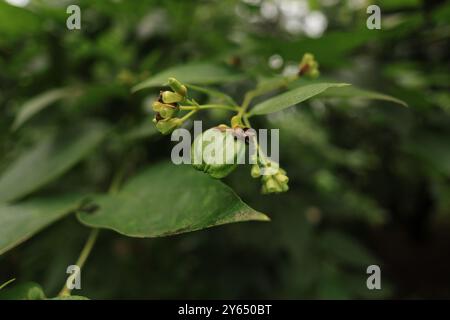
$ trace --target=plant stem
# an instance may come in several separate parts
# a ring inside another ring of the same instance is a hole
[[[231,106],[215,104],[211,104],[207,105],[201,105],[197,107],[198,106],[180,106],[180,110],[195,110],[216,109],[220,109],[234,111],[238,111],[239,106]]]
[[[242,118],[244,123],[247,127],[252,128],[250,121],[249,121],[247,113],[245,113]]]
[[[90,233],[82,250],[75,264],[80,268],[80,272],[83,267],[95,244],[98,237],[99,231],[98,227],[93,229],[91,229]],[[126,172],[126,166],[123,166],[114,176],[111,183],[109,188],[108,193],[111,194],[117,193],[119,189]],[[74,274],[70,275],[60,292],[57,296],[67,296],[71,294],[71,290],[67,286],[67,281],[69,278],[73,278],[77,276],[75,272]]]
[[[191,110],[193,111],[191,111],[181,118],[180,119],[181,122],[183,122],[190,118],[192,116],[199,111],[199,108],[198,107],[194,107],[196,108]]]
[[[0,286],[0,290],[4,288],[8,285],[16,280],[17,279],[13,278],[7,281],[1,285]]]
[[[256,95],[256,91],[255,90],[251,90],[253,91],[250,91],[245,94],[243,102],[241,108],[239,112],[240,117],[241,116],[245,113],[249,106],[251,101]]]
[[[99,229],[95,228],[96,229],[92,229],[86,242],[82,250],[78,259],[77,260],[76,265],[80,268],[80,272],[83,267],[88,257],[91,252],[98,237],[99,231]],[[71,295],[71,289],[68,288],[66,284],[64,286],[58,295],[59,297]],[[77,276],[77,272],[68,277],[68,279],[73,278]]]

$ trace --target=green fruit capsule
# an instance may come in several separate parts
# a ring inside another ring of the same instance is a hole
[[[194,168],[200,171],[202,171],[217,179],[223,178],[232,172],[237,167],[238,159],[244,159],[245,153],[245,142],[234,135],[234,130],[231,129],[224,125],[209,129],[197,136],[192,145],[191,150],[191,161]]]
[[[182,121],[178,118],[172,118],[168,119],[158,120],[155,117],[154,122],[156,123],[156,127],[158,131],[164,135],[170,134],[171,133],[182,124]]]

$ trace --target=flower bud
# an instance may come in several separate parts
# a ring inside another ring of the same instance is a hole
[[[186,86],[182,85],[177,79],[173,78],[169,78],[168,81],[169,86],[171,87],[173,91],[183,97],[185,97],[187,94],[187,90]]]
[[[262,193],[264,194],[285,192],[289,190],[288,183],[289,179],[286,175],[286,171],[280,168],[276,174],[272,175],[263,175],[261,179],[262,183]]]
[[[175,117],[178,113],[179,109],[179,107],[171,105],[165,104],[161,107],[161,108],[159,112],[161,116],[163,119],[167,119]]]
[[[251,169],[251,176],[254,178],[259,178],[261,175],[261,171],[258,165],[259,164],[254,164]]]
[[[177,103],[183,100],[183,97],[177,93],[175,92],[169,91],[165,91],[161,93],[161,98],[164,103],[169,104]]]
[[[301,61],[299,65],[299,75],[301,76],[305,75],[314,78],[318,77],[320,73],[319,72],[318,68],[319,66],[313,55],[309,53],[305,53],[303,56]]]
[[[267,194],[268,193],[277,193],[282,192],[282,190],[280,186],[275,179],[271,178],[270,178],[266,180],[263,186]]]
[[[245,151],[245,142],[235,137],[233,130],[223,125],[209,129],[197,136],[192,145],[191,152],[191,160],[194,168],[200,171],[207,173],[212,177],[218,179],[225,177],[234,170],[237,166],[238,159],[243,158]]]
[[[286,175],[282,174],[278,174],[274,176],[276,177],[275,178],[279,184],[287,184],[289,180],[289,179]]]
[[[154,112],[160,112],[161,109],[164,104],[159,101],[154,101],[152,104],[152,108]]]
[[[154,112],[159,114],[159,115],[162,119],[166,119],[171,118],[177,115],[179,111],[179,107],[175,105],[168,104],[162,103],[159,101],[154,101],[152,105],[153,110]]]
[[[170,134],[172,132],[178,127],[182,124],[182,123],[181,119],[177,118],[172,118],[159,120],[158,122],[155,117],[154,121],[154,123],[156,119],[156,127],[158,131],[164,135]]]
[[[231,127],[234,128],[242,126],[241,117],[237,115],[236,115],[232,117],[230,123],[231,123]]]

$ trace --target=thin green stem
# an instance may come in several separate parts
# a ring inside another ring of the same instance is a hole
[[[232,111],[238,111],[240,107],[236,106],[232,106],[215,104],[210,104],[208,105],[201,105],[197,107],[198,106],[180,106],[180,110],[197,110],[216,109],[220,109]]]
[[[79,257],[76,262],[76,264],[79,268],[80,272],[83,267],[93,248],[96,241],[98,237],[99,231],[100,230],[95,228],[93,229],[92,229],[86,242],[81,252]],[[66,283],[58,295],[59,297],[66,296],[67,296],[71,294],[71,290],[67,286],[67,281]],[[76,272],[69,277],[69,279],[77,277],[78,275]]]
[[[247,92],[244,97],[244,98],[239,114],[241,116],[245,113],[249,106],[253,98],[256,96],[257,92],[256,90],[252,90],[252,91]]]
[[[250,128],[252,127],[250,122],[248,118],[248,115],[249,114],[245,113],[242,118],[245,125]]]
[[[190,118],[192,116],[199,111],[199,108],[197,107],[185,115],[181,118],[180,119],[181,122],[183,122]]]
[[[79,267],[80,272],[81,271],[95,244],[99,233],[99,229],[96,228],[92,229],[80,254],[75,264]],[[118,192],[126,171],[126,166],[123,166],[115,175],[110,185],[108,192],[109,194],[113,194]],[[69,277],[61,290],[58,295],[59,297],[65,296],[69,296],[72,290],[67,287],[67,283],[69,279],[73,279],[77,276],[76,272]]]
[[[0,286],[0,290],[4,288],[8,285],[16,280],[17,279],[13,278],[7,281],[1,285]]]

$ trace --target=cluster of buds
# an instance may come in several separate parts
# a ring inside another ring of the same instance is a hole
[[[315,60],[314,55],[313,55],[309,53],[305,53],[303,56],[301,61],[299,65],[299,70],[298,75],[301,76],[308,76],[311,78],[317,78],[319,75],[319,69],[318,71],[319,66],[318,62]]]
[[[159,97],[157,101],[153,102],[152,106],[155,113],[153,121],[160,132],[165,135],[170,133],[182,124],[182,120],[176,117],[180,109],[178,104],[186,100],[187,88],[183,85],[177,80],[173,78],[169,78],[168,84],[173,91],[161,91]]]
[[[172,91],[161,91],[159,97],[152,105],[155,115],[153,121],[160,132],[165,135],[170,134],[191,116],[200,110],[214,108],[223,108],[239,112],[231,118],[230,123],[231,127],[224,124],[208,129],[196,137],[191,147],[191,163],[194,168],[207,174],[213,178],[220,179],[225,177],[235,170],[238,164],[244,164],[246,160],[246,149],[248,148],[253,165],[251,169],[251,177],[260,178],[262,185],[261,193],[265,194],[285,192],[289,190],[287,172],[279,167],[278,163],[266,157],[258,145],[255,132],[251,127],[245,114],[246,106],[237,107],[220,105],[200,105],[194,100],[187,97],[187,87],[174,78],[169,78],[168,83]],[[305,54],[300,64],[299,75],[306,75],[310,77],[318,76],[318,65],[312,54]],[[177,117],[180,111],[192,110],[185,115]]]
[[[262,187],[261,192],[264,194],[285,192],[289,190],[288,183],[289,179],[286,174],[286,171],[281,168],[277,169],[276,173],[268,175],[262,175],[260,166],[257,164],[253,164],[251,171],[251,175],[253,178],[257,178],[261,177]],[[271,162],[266,162],[264,165],[266,169],[271,166]]]

